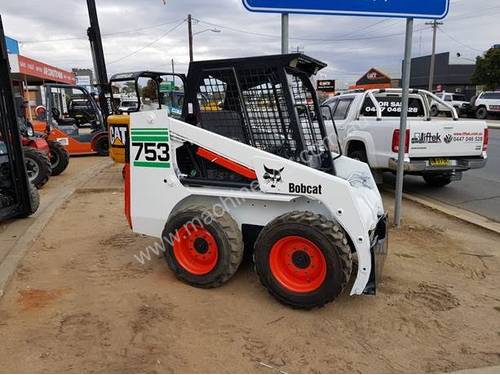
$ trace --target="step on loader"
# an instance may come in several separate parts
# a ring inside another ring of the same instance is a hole
[[[308,309],[322,306],[336,299],[354,277],[351,295],[374,294],[387,252],[387,219],[379,192],[367,164],[331,152],[330,144],[311,77],[327,65],[302,54],[195,62],[191,63],[186,82],[183,120],[172,118],[165,109],[130,113],[130,138],[127,142],[128,162],[125,175],[126,214],[133,231],[161,239],[167,264],[180,280],[198,288],[213,288],[223,285],[233,277],[241,264],[245,249],[252,251],[255,269],[262,284],[277,300],[292,307]]]

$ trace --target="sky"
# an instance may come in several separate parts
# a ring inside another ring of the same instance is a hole
[[[171,61],[174,60],[176,72],[186,72],[189,60],[186,17],[190,12],[194,20],[194,47],[196,60],[264,55],[280,53],[280,16],[275,14],[249,13],[238,0],[96,0],[107,66],[109,75],[126,71],[145,70],[171,71]],[[290,15],[290,47],[327,63],[328,67],[319,74],[319,79],[337,79],[340,87],[353,83],[372,66],[381,68],[394,78],[399,78],[404,48],[405,20],[365,17]],[[9,1],[3,0],[0,8],[6,35],[21,41],[21,54],[67,70],[74,68],[92,68],[92,61],[86,32],[89,22],[85,0],[47,0],[43,1],[23,0]],[[500,0],[451,0],[450,11],[437,35],[437,52],[450,52],[455,58],[458,52],[462,57],[455,60],[467,63],[495,44],[500,44]],[[413,44],[413,56],[428,55],[431,51],[432,32],[425,20],[416,20]]]

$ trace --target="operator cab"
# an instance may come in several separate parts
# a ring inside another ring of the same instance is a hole
[[[48,84],[43,87],[46,91],[47,105],[46,114],[46,129],[35,128],[38,131],[47,131],[49,134],[53,128],[59,130],[69,137],[80,143],[90,143],[94,137],[94,133],[102,130],[104,122],[101,112],[94,98],[84,87],[60,84]],[[80,129],[86,127],[91,129]],[[65,147],[64,142],[60,141]],[[44,125],[38,125],[39,128]]]
[[[327,135],[323,118],[320,114],[320,107],[311,77],[327,65],[303,54],[280,55],[207,61],[197,61],[190,64],[184,107],[185,121],[210,131],[273,154],[311,167],[315,169],[334,174],[333,158],[326,140]],[[201,184],[210,179],[215,183],[230,181],[239,182],[240,177],[223,170],[209,160],[205,160],[199,155],[204,153],[194,145],[187,145],[178,151],[177,157],[182,173],[188,176],[183,182]]]
[[[114,108],[112,112],[119,115],[160,109],[165,108],[171,116],[180,118],[182,114],[182,107],[184,95],[185,76],[180,74],[148,71],[138,71],[140,72],[123,73],[117,74],[111,77],[110,81],[111,93],[111,97]]]

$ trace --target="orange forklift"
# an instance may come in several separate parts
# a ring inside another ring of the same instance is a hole
[[[46,108],[41,108],[37,113],[38,119],[32,123],[36,132],[45,134],[48,141],[54,141],[64,146],[70,155],[76,155],[97,154],[101,156],[107,156],[109,152],[109,139],[107,130],[102,113],[93,96],[83,87],[74,85],[56,84],[47,84],[43,86],[45,92]],[[81,119],[77,120],[68,116],[68,107],[73,100],[78,100],[82,103],[85,103],[88,123],[82,124]]]

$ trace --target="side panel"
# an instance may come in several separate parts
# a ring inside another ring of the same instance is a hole
[[[357,252],[359,263],[358,275],[351,294],[362,294],[369,279],[371,268],[370,239],[369,232],[374,229],[383,210],[381,200],[366,193],[366,190],[376,190],[371,173],[366,173],[366,165],[360,169],[360,175],[349,181],[273,155],[191,125],[169,118],[165,111],[135,113],[131,115],[131,143],[130,152],[131,174],[131,204],[132,224],[134,231],[160,238],[164,226],[173,210],[189,198],[195,196],[209,204],[228,197],[247,199],[243,206],[234,209],[241,223],[262,225],[283,213],[302,207],[313,207],[317,204],[318,212],[325,214],[332,220],[337,221],[346,231],[352,240]],[[190,142],[251,169],[256,172],[260,188],[257,192],[229,189],[214,189],[188,188],[183,186],[178,179],[173,148],[181,145],[185,142]],[[260,203],[267,214],[259,214]]]

